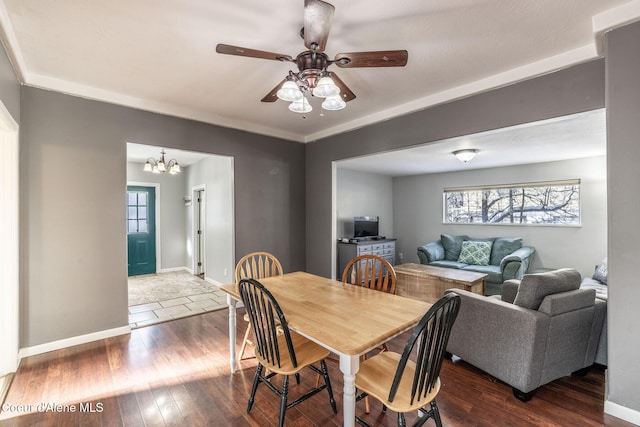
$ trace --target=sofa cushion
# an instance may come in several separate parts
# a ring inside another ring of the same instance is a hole
[[[475,272],[487,274],[486,284],[489,283],[496,283],[503,284],[503,277],[500,270],[500,266],[495,266],[489,265],[485,266],[473,265],[466,265],[461,269]]]
[[[522,242],[522,238],[499,237],[494,240],[491,254],[490,263],[492,265],[499,265],[502,259],[506,256],[521,248],[523,244]]]
[[[580,287],[582,289],[594,289],[596,293],[596,297],[600,299],[607,300],[608,298],[608,286],[592,278],[587,277],[582,280]]]
[[[537,310],[545,297],[548,295],[574,290],[580,288],[581,278],[580,273],[574,269],[565,268],[543,273],[531,274],[525,274],[518,289],[514,302],[515,305],[530,309]]]
[[[490,241],[467,240],[462,242],[462,246],[458,261],[458,262],[468,264],[483,266],[489,265],[489,261],[491,252],[492,242]]]
[[[608,262],[606,257],[596,266],[594,274],[591,278],[599,282],[604,285],[607,285],[608,267]]]
[[[462,246],[462,242],[469,239],[469,237],[465,235],[456,236],[445,234],[441,234],[441,243],[445,250],[445,260],[450,261],[458,261],[460,254]]]
[[[439,267],[452,268],[457,269],[461,269],[467,266],[467,264],[461,263],[455,261],[439,260],[437,261],[432,262],[428,265]]]

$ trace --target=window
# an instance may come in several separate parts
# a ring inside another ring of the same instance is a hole
[[[444,188],[444,223],[483,224],[553,225],[575,226],[581,224],[580,211],[580,180],[573,180],[507,185],[474,187]]]
[[[127,231],[129,234],[134,233],[148,233],[148,220],[147,213],[148,209],[147,193],[145,192],[127,191]]]

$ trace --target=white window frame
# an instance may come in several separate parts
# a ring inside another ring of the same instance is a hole
[[[582,222],[580,189],[581,183],[581,179],[567,179],[562,180],[520,183],[502,184],[477,186],[449,187],[443,189],[443,202],[442,206],[443,224],[470,225],[483,225],[520,226],[539,226],[562,227],[582,227]],[[476,192],[489,190],[534,188],[545,187],[561,187],[570,185],[577,185],[579,189],[578,197],[577,201],[578,205],[578,215],[577,222],[573,223],[521,223],[499,222],[465,221],[448,221],[448,205],[447,194],[452,193]]]

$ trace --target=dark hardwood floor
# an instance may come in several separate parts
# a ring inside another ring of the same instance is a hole
[[[278,398],[265,387],[260,387],[251,413],[247,414],[246,405],[255,369],[254,358],[241,362],[242,370],[232,375],[228,365],[228,332],[227,310],[222,310],[133,330],[130,335],[112,338],[23,359],[0,413],[0,426],[246,426],[277,426]],[[583,377],[567,377],[540,388],[531,401],[525,404],[513,398],[510,387],[465,363],[445,360],[441,375],[442,387],[437,399],[444,426],[593,426],[630,427],[634,425],[603,414],[604,368],[593,368]],[[342,426],[341,410],[337,416],[331,412],[326,393],[322,393],[287,411],[285,424],[289,426]],[[373,426],[396,426],[396,415],[392,412],[383,414],[379,403],[372,399],[371,415],[364,415],[363,401],[358,404],[357,412]],[[337,364],[328,364],[338,405],[341,409],[342,379]],[[316,373],[304,371],[300,387],[291,382],[290,396],[315,383]],[[400,336],[389,345],[396,352],[404,345],[407,336]],[[406,420],[411,424],[416,416],[411,413]],[[425,425],[434,425],[432,419]]]

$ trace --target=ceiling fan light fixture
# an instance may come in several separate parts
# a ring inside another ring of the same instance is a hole
[[[313,95],[317,97],[325,98],[336,95],[340,94],[340,89],[336,86],[333,80],[329,76],[325,76],[320,78],[316,86],[313,90]]]
[[[452,154],[459,160],[465,163],[466,163],[471,160],[475,157],[479,150],[475,149],[463,149],[455,151]]]
[[[291,80],[287,80],[277,92],[276,94],[278,98],[284,101],[291,102],[297,101],[304,97],[298,86],[295,82]]]
[[[311,112],[313,108],[312,107],[306,97],[302,96],[301,99],[296,100],[291,103],[288,107],[290,111],[297,113],[307,113]]]
[[[341,98],[339,94],[338,94],[327,97],[324,102],[323,100],[322,107],[323,109],[331,111],[336,111],[345,108],[346,102]]]

